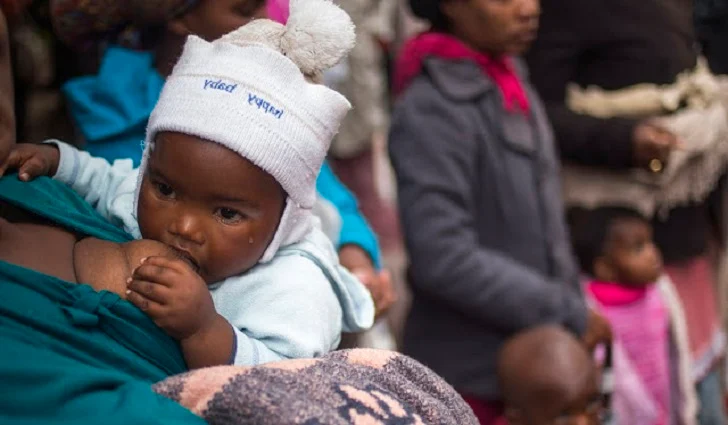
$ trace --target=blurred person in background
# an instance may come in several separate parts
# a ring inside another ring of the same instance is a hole
[[[412,307],[405,326],[404,351],[435,370],[465,396],[483,425],[494,423],[503,413],[501,388],[497,385],[497,357],[501,345],[515,334],[543,324],[562,325],[591,349],[612,337],[605,319],[587,308],[579,281],[578,268],[570,248],[561,198],[559,165],[547,117],[521,63],[513,57],[525,51],[535,37],[540,13],[539,0],[409,0],[413,13],[429,22],[432,28],[406,42],[397,60],[393,89],[398,97],[389,138],[389,151],[397,179],[400,213],[409,260],[408,279],[413,292]]]
[[[722,181],[728,162],[728,121],[726,117],[726,83],[710,73],[705,63],[697,58],[693,25],[693,2],[688,0],[643,1],[543,0],[541,25],[538,36],[527,57],[533,82],[545,102],[564,164],[564,193],[568,207],[621,206],[631,208],[650,218],[656,243],[663,254],[666,272],[673,282],[685,310],[692,358],[692,374],[701,401],[700,424],[725,424],[721,383],[717,367],[724,352],[725,340],[719,321],[714,257],[715,247],[723,243]]]
[[[12,77],[11,53],[10,48],[8,27],[7,14],[13,12],[8,2],[1,2],[0,9],[0,162],[4,161],[7,157],[12,147],[16,142],[14,99],[14,89]]]
[[[713,72],[717,74],[728,74],[728,0],[695,0],[695,15],[696,35],[702,47],[702,50]]]
[[[394,185],[386,152],[387,134],[389,122],[389,94],[388,90],[384,47],[389,37],[386,19],[391,5],[389,0],[336,0],[337,4],[349,14],[356,26],[356,43],[346,60],[330,71],[326,84],[346,96],[352,104],[353,108],[344,120],[330,150],[332,168],[345,185],[355,193],[363,213],[377,234],[381,245],[383,262],[392,273],[397,293],[402,292],[404,260],[394,196],[390,196]],[[381,322],[359,340],[359,345],[393,349],[396,345],[386,322]],[[394,315],[389,322],[396,319],[401,309],[398,303],[393,310]],[[400,324],[395,322],[393,328],[398,329]]]
[[[617,207],[603,207],[591,210],[571,209],[568,217],[574,249],[583,274],[588,280],[585,291],[590,304],[608,319],[613,331],[611,366],[614,382],[611,400],[612,425],[667,425],[671,424],[697,425],[697,397],[691,374],[691,358],[685,319],[681,303],[671,282],[663,276],[661,255],[653,240],[653,233],[649,221],[639,213],[630,209]]]
[[[516,335],[505,343],[499,355],[498,369],[499,381],[502,388],[505,407],[505,418],[499,425],[526,425],[561,424],[596,425],[601,424],[600,417],[605,406],[600,392],[599,383],[600,374],[597,365],[586,349],[572,334],[560,327],[551,325],[544,325],[524,331]]]
[[[402,310],[401,303],[396,303],[402,288],[400,273],[403,261],[396,211],[392,201],[384,197],[382,192],[388,192],[393,183],[388,180],[386,152],[386,131],[388,124],[388,91],[385,69],[384,40],[390,36],[386,21],[393,5],[391,0],[337,0],[334,2],[349,14],[356,27],[356,44],[346,59],[324,73],[324,84],[346,96],[353,108],[344,119],[330,150],[330,163],[337,177],[355,194],[363,214],[371,224],[381,244],[383,265],[392,272],[392,290],[388,294],[393,306],[387,321],[379,321],[375,327],[364,334],[345,338],[342,347],[361,346],[390,349],[396,348],[395,338],[390,329],[389,324],[397,325],[397,314]],[[268,0],[267,13],[271,19],[284,23],[288,20],[289,0]]]
[[[74,135],[70,118],[67,113],[60,88],[63,81],[76,72],[78,63],[64,55],[65,49],[53,35],[49,14],[49,0],[4,0],[2,4],[8,19],[10,52],[12,52],[12,79],[14,87],[14,103],[17,140],[25,142],[38,142],[50,138],[70,138]]]

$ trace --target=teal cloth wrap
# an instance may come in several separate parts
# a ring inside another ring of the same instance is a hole
[[[0,261],[0,423],[7,425],[43,424],[104,425],[147,424],[205,424],[203,420],[176,403],[152,392],[151,384],[187,370],[178,344],[154,324],[144,313],[116,295],[105,291],[97,292],[89,286],[67,282],[35,271]],[[116,242],[130,241],[131,237],[104,220],[90,206],[64,185],[47,178],[40,178],[30,183],[22,183],[13,175],[0,179],[0,199],[82,234]]]

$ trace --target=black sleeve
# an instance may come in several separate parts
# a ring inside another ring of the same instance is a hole
[[[554,128],[557,143],[563,160],[584,165],[618,168],[628,168],[633,166],[632,135],[636,120],[619,118],[605,119],[596,118],[573,112],[566,107],[565,100],[567,84],[576,80],[580,66],[588,66],[587,45],[589,41],[588,26],[590,13],[583,9],[588,8],[588,2],[543,0],[542,4],[543,12],[538,38],[526,56],[532,81],[546,105],[547,112]]]

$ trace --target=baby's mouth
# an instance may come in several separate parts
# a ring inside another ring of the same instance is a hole
[[[175,247],[169,247],[174,251],[178,258],[182,259],[190,265],[197,274],[201,270],[199,265],[192,255],[188,252]]]

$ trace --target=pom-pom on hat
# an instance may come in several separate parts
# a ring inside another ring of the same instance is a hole
[[[266,19],[255,20],[213,42],[207,42],[196,36],[190,36],[149,120],[140,176],[141,181],[157,133],[167,131],[193,135],[222,145],[244,157],[274,177],[288,194],[284,213],[276,233],[261,262],[269,261],[280,247],[299,241],[309,230],[314,220],[311,212],[316,198],[316,181],[332,139],[338,131],[339,125],[351,106],[344,96],[318,83],[324,70],[334,65],[344,58],[354,45],[354,26],[348,15],[329,0],[292,0],[290,17],[286,26]]]

